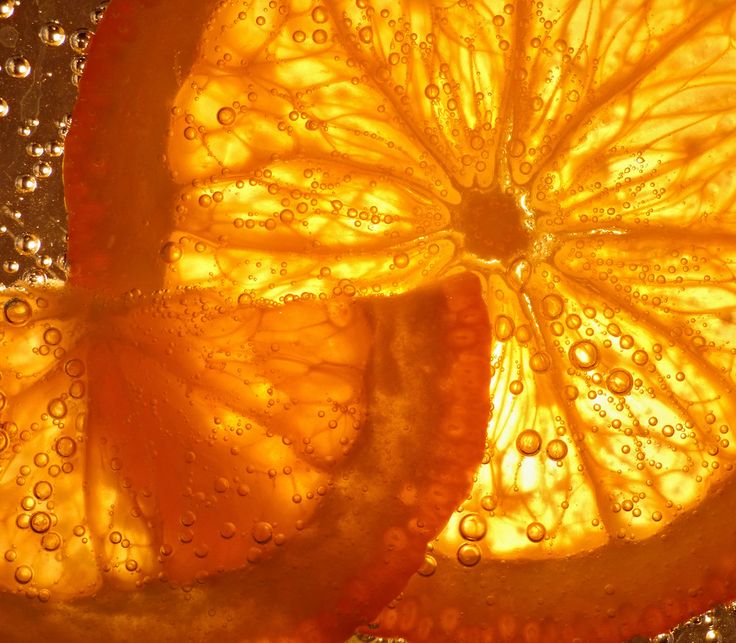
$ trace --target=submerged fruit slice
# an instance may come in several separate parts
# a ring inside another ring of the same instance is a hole
[[[616,641],[635,632],[654,633],[684,615],[733,594],[732,561],[719,545],[728,541],[731,502],[733,431],[732,235],[734,103],[733,3],[550,2],[543,3],[335,2],[192,3],[193,17],[210,16],[202,36],[177,12],[178,29],[149,40],[145,53],[114,45],[86,80],[103,89],[132,68],[142,75],[140,95],[130,103],[117,102],[109,89],[98,94],[112,122],[144,123],[144,138],[94,137],[91,112],[80,109],[80,133],[68,176],[78,184],[71,197],[89,213],[111,213],[95,235],[72,229],[71,253],[77,260],[76,284],[103,292],[206,287],[215,297],[280,302],[407,291],[459,271],[480,274],[494,331],[491,353],[493,414],[473,489],[432,547],[404,594],[380,616],[381,632],[422,640],[503,639]],[[144,13],[135,33],[153,34],[170,4],[152,2]],[[189,51],[177,66],[167,65],[170,48]],[[129,223],[148,231],[140,242],[130,237]],[[122,160],[109,163],[105,150],[115,144]],[[172,574],[190,574],[195,568],[175,566]],[[135,6],[121,0],[120,16]]]
[[[204,290],[162,294],[109,311],[76,309],[83,336],[75,343],[72,329],[51,358],[23,363],[32,345],[64,327],[60,320],[33,312],[24,328],[8,331],[6,378],[27,375],[38,383],[5,394],[1,490],[3,507],[13,508],[2,528],[15,573],[1,580],[3,613],[14,624],[32,616],[36,634],[54,631],[62,618],[69,640],[83,640],[93,630],[112,640],[130,640],[156,628],[163,638],[187,635],[196,638],[340,640],[390,600],[421,561],[425,545],[470,486],[474,463],[480,456],[487,408],[488,330],[477,280],[461,275],[432,288],[389,299],[295,303],[274,307],[236,304]],[[30,301],[43,295],[18,295],[15,300]],[[28,601],[27,596],[42,597],[43,605]]]
[[[341,640],[375,615],[398,591],[421,562],[424,548],[471,486],[474,463],[480,459],[488,414],[489,330],[478,279],[462,274],[397,297],[360,297],[346,284],[329,292],[279,294],[287,271],[270,274],[271,291],[255,292],[244,279],[192,279],[178,269],[201,240],[170,239],[172,229],[215,239],[241,266],[250,261],[214,220],[205,223],[187,215],[167,138],[168,119],[176,116],[172,101],[197,50],[198,38],[216,4],[193,2],[187,13],[181,3],[119,1],[110,6],[92,51],[67,148],[66,180],[70,214],[71,283],[55,291],[11,292],[3,351],[9,383],[2,420],[19,426],[4,432],[0,501],[9,511],[1,533],[14,571],[0,578],[0,602],[8,627],[32,626],[32,635],[72,640],[157,638],[179,640]],[[134,76],[129,100],[119,101],[120,79]],[[52,497],[45,494],[45,476],[61,476]],[[48,299],[51,309],[42,315],[36,302]],[[56,331],[69,341],[57,346]]]

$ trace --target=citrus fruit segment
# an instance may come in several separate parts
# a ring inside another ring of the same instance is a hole
[[[125,347],[118,366],[134,387],[109,374],[99,414],[134,406],[132,423],[115,413],[109,423],[118,450],[135,448],[135,422],[184,424],[189,436],[219,435],[266,400],[279,409],[303,390],[287,383],[300,372],[293,357],[270,357],[254,375],[286,387],[249,397],[224,385],[244,367],[220,357],[232,312],[255,303],[297,306],[374,293],[394,295],[457,273],[479,274],[493,331],[490,353],[492,415],[470,489],[401,596],[378,616],[379,633],[404,635],[413,640],[619,640],[635,633],[653,633],[733,592],[727,521],[733,498],[730,418],[733,414],[731,289],[734,100],[733,2],[682,4],[554,1],[541,3],[344,2],[220,3],[199,9],[208,19],[201,33],[190,24],[159,42],[156,25],[174,5],[147,2],[138,14],[122,0],[115,29],[147,44],[123,59],[112,44],[88,82],[112,105],[116,78],[151,62],[177,72],[158,80],[148,71],[137,107],[111,107],[110,129],[132,128],[145,117],[149,136],[125,139],[117,162],[85,158],[81,144],[68,174],[75,184],[70,202],[94,224],[96,211],[113,213],[97,237],[78,235],[79,285],[142,300],[120,321]],[[165,300],[180,321],[203,304],[212,318],[207,297],[225,314],[221,336],[202,334],[196,319],[179,344],[166,319],[146,320]],[[292,466],[300,496],[333,466],[337,445],[306,432],[316,449]],[[149,544],[169,533],[198,499],[184,495],[140,541]],[[138,493],[153,499],[154,478],[172,489],[168,474],[128,455]],[[213,572],[192,543],[192,555],[165,563],[176,580]],[[320,392],[333,389],[335,369],[317,374],[310,409],[325,409]],[[279,435],[306,437],[287,412],[273,419]],[[158,384],[169,392],[166,404],[140,404],[142,393]],[[204,482],[211,462],[198,456],[183,473]],[[127,484],[116,472],[105,471],[99,489]],[[131,164],[138,168],[134,184],[154,188],[131,191],[125,180]],[[414,470],[397,496],[411,505]],[[145,240],[129,241],[128,209]],[[451,507],[440,478],[428,493]],[[345,432],[346,462],[362,452]],[[149,294],[161,286],[179,296],[158,301]],[[479,364],[454,367],[471,383]],[[82,132],[91,132],[93,118],[81,107]],[[252,444],[260,474],[270,461]],[[112,345],[103,332],[99,371]],[[457,348],[479,336],[451,333]],[[341,385],[349,402],[364,389]],[[446,463],[460,463],[463,453],[448,453]],[[405,403],[417,403],[416,394],[407,389]],[[329,516],[331,495],[318,510]],[[217,565],[231,565],[225,549]],[[127,339],[122,327],[140,328]],[[145,356],[128,360],[131,347]],[[216,504],[204,508],[220,520]],[[372,352],[386,339],[374,336]]]
[[[191,637],[272,640],[288,637],[330,640],[345,638],[392,597],[419,564],[427,544],[471,484],[488,414],[488,327],[477,279],[465,274],[396,298],[288,304],[280,307],[242,306],[205,291],[168,293],[103,312],[94,308],[87,319],[87,335],[76,348],[87,357],[54,363],[27,392],[8,396],[7,409],[22,429],[3,428],[5,470],[21,477],[4,476],[3,504],[18,504],[17,513],[4,525],[16,574],[2,589],[52,599],[40,609],[26,599],[3,595],[3,610],[9,617],[33,614],[40,630],[58,627],[56,620],[71,615],[75,624],[64,626],[71,640],[83,638],[89,627],[117,641],[141,635],[156,624],[164,638],[173,636],[184,621]],[[57,527],[65,549],[50,562],[40,541],[51,525]],[[56,487],[52,514],[44,514],[45,486]],[[31,337],[50,324],[38,319],[20,331]],[[88,379],[88,400],[76,392],[81,372]],[[45,480],[58,460],[64,473],[58,482]],[[165,605],[167,623],[156,623]],[[86,460],[76,469],[81,451],[82,443]],[[73,420],[71,435],[61,430]]]
[[[52,590],[60,600],[95,591],[101,581],[86,525],[86,507],[80,492],[84,480],[86,447],[83,435],[86,418],[86,380],[83,363],[74,352],[80,324],[74,317],[70,301],[60,306],[58,290],[46,289],[41,291],[4,291],[0,300],[3,312],[0,375],[0,502],[3,508],[0,536],[4,564],[0,568],[0,592],[20,592],[44,602],[49,600]]]

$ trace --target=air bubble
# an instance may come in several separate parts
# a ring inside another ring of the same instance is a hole
[[[48,531],[52,524],[52,518],[45,512],[36,512],[31,517],[30,522],[30,526],[33,531],[40,534]]]
[[[632,356],[632,361],[636,364],[640,366],[644,365],[648,362],[649,358],[647,353],[643,350],[636,350]]]
[[[525,456],[534,456],[541,450],[542,440],[540,434],[536,431],[532,429],[523,430],[517,437],[516,442],[516,447],[521,454]]]
[[[328,11],[325,6],[316,6],[312,11],[311,16],[313,21],[320,24],[327,22],[329,16]]]
[[[273,535],[273,529],[271,524],[264,521],[256,523],[253,527],[252,532],[252,536],[255,541],[260,544],[264,544],[270,541]]]
[[[483,517],[476,513],[470,513],[463,516],[459,524],[459,531],[462,538],[471,541],[479,541],[484,537],[487,531],[487,526],[486,521]]]
[[[73,456],[76,452],[77,448],[76,441],[72,438],[68,436],[62,436],[56,441],[55,448],[56,452],[62,457],[69,457]]]
[[[6,302],[4,306],[4,315],[7,322],[15,326],[21,326],[25,324],[31,319],[32,313],[32,308],[25,300],[18,298],[13,298]]]
[[[41,545],[45,551],[54,551],[58,549],[61,545],[62,541],[61,537],[58,533],[54,532],[47,532],[41,540]]]
[[[439,87],[435,84],[428,84],[425,88],[425,96],[431,100],[437,99],[439,97],[440,93]]]
[[[226,126],[232,125],[236,119],[236,114],[235,110],[231,107],[226,106],[219,109],[217,113],[217,120],[221,125]]]
[[[61,419],[65,417],[67,413],[67,405],[61,398],[55,398],[48,402],[47,409],[50,416],[55,419]]]
[[[568,446],[562,439],[553,439],[547,444],[546,451],[548,457],[556,462],[564,459],[568,452]]]
[[[481,507],[485,510],[490,512],[495,510],[497,506],[498,502],[497,497],[493,495],[487,494],[482,497],[480,501]]]
[[[66,33],[62,26],[57,22],[50,22],[41,26],[39,33],[39,37],[42,43],[48,46],[55,47],[63,45],[66,40]]]
[[[15,571],[14,577],[17,582],[21,584],[27,584],[32,580],[33,576],[33,571],[31,567],[26,565],[20,565]]]
[[[83,362],[79,359],[75,358],[67,361],[64,367],[65,373],[70,377],[74,378],[78,378],[85,374],[85,366]]]
[[[26,233],[18,236],[15,241],[15,247],[18,253],[22,255],[29,256],[37,254],[41,247],[41,241],[39,237],[34,234]]]
[[[72,33],[69,40],[70,47],[78,54],[82,54],[86,52],[89,46],[91,39],[94,34],[91,30],[83,28],[84,29],[79,29]]]
[[[545,296],[542,300],[542,314],[548,319],[556,319],[560,317],[564,310],[564,303],[561,297],[555,294],[551,294]]]
[[[0,19],[7,19],[11,17],[14,12],[15,4],[14,0],[2,0],[0,3]]]
[[[409,256],[405,253],[401,252],[394,255],[393,258],[393,262],[396,268],[402,269],[407,267],[410,261]]]
[[[35,497],[40,500],[46,500],[52,495],[53,491],[53,487],[51,483],[47,481],[43,480],[36,483],[33,490]]]
[[[0,98],[0,118],[3,118],[7,116],[10,110],[9,105],[5,99],[4,98]]]
[[[515,325],[511,318],[505,315],[499,315],[495,321],[494,328],[496,337],[501,341],[507,341],[514,335]]]
[[[14,183],[16,191],[23,194],[28,193],[32,193],[37,189],[38,185],[36,177],[28,174],[26,174],[17,176]]]
[[[435,558],[430,554],[426,554],[422,563],[417,572],[420,575],[426,577],[432,576],[435,572],[437,567],[437,562]]]
[[[104,0],[94,9],[90,13],[90,20],[92,24],[96,25],[100,23],[103,17],[108,5],[108,0]]]
[[[4,67],[7,74],[13,78],[21,79],[29,76],[31,72],[31,65],[29,60],[22,56],[14,56],[7,59]]]
[[[633,376],[625,369],[618,368],[612,370],[607,377],[606,383],[609,390],[616,395],[626,395],[632,390],[633,384]]]
[[[545,538],[546,534],[546,529],[544,525],[540,522],[534,521],[528,525],[526,531],[527,537],[530,541],[535,543],[540,542]]]
[[[481,551],[477,545],[469,543],[465,543],[458,548],[457,553],[457,558],[460,563],[465,566],[470,567],[477,565],[481,559]]]
[[[225,522],[220,529],[220,534],[223,538],[228,539],[234,537],[237,532],[236,526],[231,522]]]
[[[551,364],[550,356],[545,352],[537,352],[531,356],[530,361],[530,366],[533,371],[538,372],[544,372],[548,370]]]
[[[165,242],[160,249],[160,258],[166,263],[176,263],[182,258],[182,250],[181,245],[175,242]]]
[[[598,363],[598,350],[594,343],[587,340],[583,340],[573,344],[569,351],[569,358],[572,364],[577,368],[584,370],[590,370]]]
[[[43,339],[45,343],[51,346],[56,346],[61,342],[62,338],[62,334],[59,329],[54,327],[50,327],[44,331]]]

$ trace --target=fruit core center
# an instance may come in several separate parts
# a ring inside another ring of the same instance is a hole
[[[461,202],[452,213],[452,228],[463,235],[465,248],[469,252],[484,260],[498,259],[506,262],[526,252],[531,245],[533,229],[533,216],[524,205],[524,198],[494,188],[487,190],[468,189],[462,196]]]

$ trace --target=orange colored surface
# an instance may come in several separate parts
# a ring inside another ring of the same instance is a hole
[[[67,611],[84,627],[97,627],[104,612],[116,623],[134,608],[142,617],[132,628],[147,628],[161,609],[181,609],[169,584],[190,585],[196,616],[166,617],[164,639],[186,621],[194,636],[339,640],[357,626],[415,641],[618,641],[635,634],[656,634],[689,615],[734,595],[731,521],[736,495],[733,479],[733,262],[735,9],[732,2],[486,2],[190,2],[118,0],[111,5],[88,64],[66,160],[72,274],[67,294],[50,296],[52,318],[86,366],[87,391],[65,407],[85,445],[84,502],[68,490],[69,519],[90,529],[48,577],[59,597],[39,610],[48,625]],[[35,373],[44,386],[6,391],[11,409],[39,405],[47,420],[59,414],[63,371],[7,344],[8,374]],[[32,346],[44,326],[25,325],[12,346]],[[16,565],[8,590],[30,583]],[[233,513],[249,527],[230,534]],[[5,310],[9,320],[27,314],[15,304]]]

